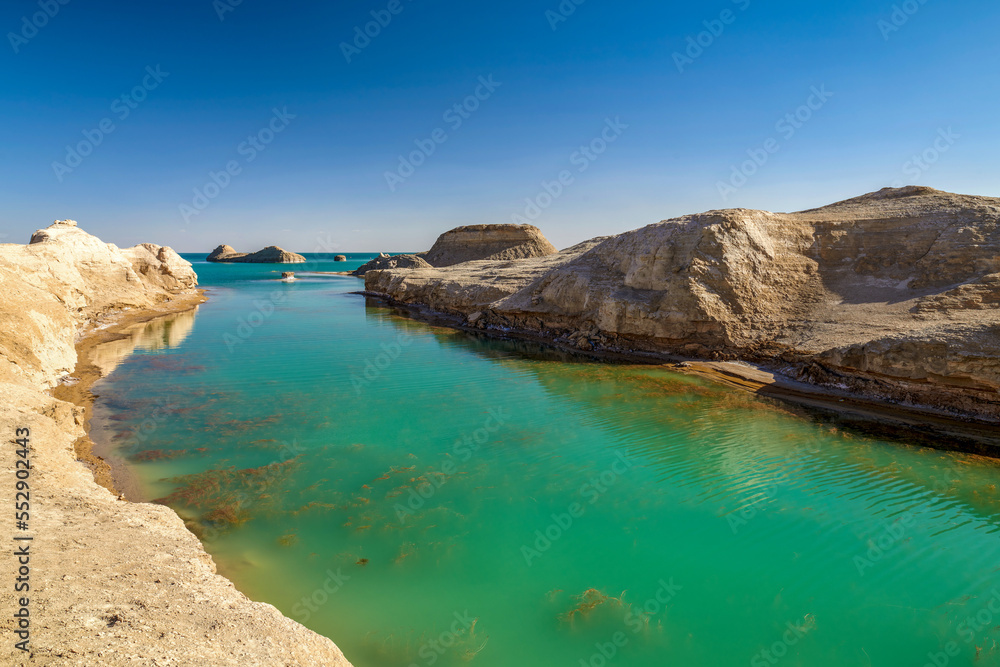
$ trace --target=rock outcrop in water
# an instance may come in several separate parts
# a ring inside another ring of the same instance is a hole
[[[205,259],[210,262],[229,263],[304,263],[308,260],[300,254],[290,252],[276,246],[270,246],[254,253],[240,253],[230,246],[223,244],[214,249]]]
[[[250,664],[304,664],[349,665],[335,645],[282,615],[271,605],[252,602],[216,572],[213,560],[172,509],[159,505],[123,502],[95,482],[93,474],[77,459],[75,447],[85,436],[83,408],[54,397],[48,390],[63,391],[60,379],[77,369],[76,340],[136,314],[168,310],[200,300],[192,267],[169,248],[146,244],[123,250],[87,234],[70,221],[60,221],[34,234],[29,245],[0,244],[0,311],[3,321],[0,349],[0,431],[9,446],[18,429],[30,429],[30,531],[21,535],[33,535],[30,578],[31,664],[131,665],[136,664],[241,665]],[[11,585],[0,589],[0,607],[10,612],[2,624],[8,639],[0,649],[0,664],[23,664],[28,656],[15,649],[12,616],[17,595]],[[0,467],[15,470],[15,446],[0,447]],[[0,535],[9,546],[14,523],[4,520]]]
[[[668,220],[553,256],[515,261],[473,262],[447,268],[372,271],[366,275],[366,290],[401,302],[473,319],[477,328],[538,334],[588,349],[652,353],[709,359],[750,361],[818,385],[877,400],[992,421],[1000,418],[1000,199],[957,195],[918,186],[884,190],[817,209],[788,214],[741,209],[712,211]]]
[[[369,271],[387,269],[402,269],[429,268],[432,266],[421,257],[416,255],[408,254],[392,256],[384,254],[366,263],[351,273],[351,275],[362,277]]]
[[[538,228],[530,225],[504,224],[461,226],[442,234],[428,252],[424,254],[424,258],[431,266],[442,267],[478,260],[510,260],[545,256],[554,254],[558,251],[542,234]]]

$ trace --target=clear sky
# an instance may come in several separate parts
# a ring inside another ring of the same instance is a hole
[[[894,184],[919,184],[968,194],[1000,195],[1000,92],[1000,2],[966,0],[769,0],[668,1],[530,0],[478,3],[438,0],[307,1],[303,0],[179,0],[124,3],[98,0],[34,0],[0,5],[0,232],[7,242],[26,242],[30,232],[58,218],[75,218],[86,230],[121,246],[148,241],[201,252],[225,242],[247,252],[273,243],[298,252],[426,250],[440,232],[462,224],[532,221],[559,247],[686,213],[737,206],[782,211],[815,207]]]

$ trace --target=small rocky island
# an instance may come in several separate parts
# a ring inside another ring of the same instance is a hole
[[[205,260],[210,262],[225,263],[273,263],[277,264],[296,263],[303,263],[307,261],[305,257],[299,254],[287,251],[277,246],[270,246],[253,253],[240,253],[230,246],[223,244],[214,249]]]
[[[500,261],[542,257],[557,254],[557,249],[545,238],[540,229],[532,225],[504,224],[482,224],[455,228],[441,235],[429,251],[417,254],[408,254],[391,256],[384,253],[354,271],[352,275],[363,277],[368,271],[392,269],[414,269],[452,266],[470,261],[483,260]]]

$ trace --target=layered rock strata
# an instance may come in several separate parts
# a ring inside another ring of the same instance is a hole
[[[471,262],[443,268],[372,271],[365,276],[368,292],[455,316],[480,329],[534,333],[587,350],[639,352],[695,358],[752,362],[819,386],[873,399],[987,421],[1000,421],[1000,199],[951,194],[920,186],[884,190],[820,208],[789,214],[741,209],[712,211],[668,220],[602,240],[589,249],[515,261]]]
[[[511,260],[545,256],[554,254],[558,251],[543,235],[538,228],[530,225],[503,224],[465,226],[456,228],[442,234],[431,248],[423,257],[431,266],[442,267],[478,260]]]

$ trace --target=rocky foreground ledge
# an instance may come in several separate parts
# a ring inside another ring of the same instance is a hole
[[[5,482],[0,487],[0,502],[7,509],[15,507],[16,429],[30,428],[30,528],[17,536],[31,535],[29,591],[14,592],[15,560],[10,555],[0,560],[0,635],[0,665],[349,665],[335,644],[280,614],[273,606],[249,600],[215,570],[214,562],[173,511],[161,505],[127,503],[95,483],[93,473],[76,459],[75,446],[84,437],[85,408],[54,398],[51,393],[77,366],[76,343],[98,333],[108,337],[120,323],[191,306],[201,300],[192,267],[170,248],[147,244],[121,250],[82,231],[71,221],[62,221],[34,234],[29,245],[0,244],[0,312],[4,324],[0,336],[0,422],[3,444],[0,457]],[[15,649],[16,613],[21,597],[29,599],[31,653]],[[14,548],[13,515],[3,519],[0,535],[6,550]]]
[[[364,278],[367,293],[449,316],[461,324],[499,334],[527,334],[593,352],[643,353],[653,356],[751,363],[797,383],[934,414],[995,424],[1000,423],[1000,199],[959,195],[913,186],[884,190],[817,209],[788,214],[742,209],[720,210],[668,220],[616,236],[596,239],[554,255],[514,260],[472,261],[446,267],[369,271]]]

